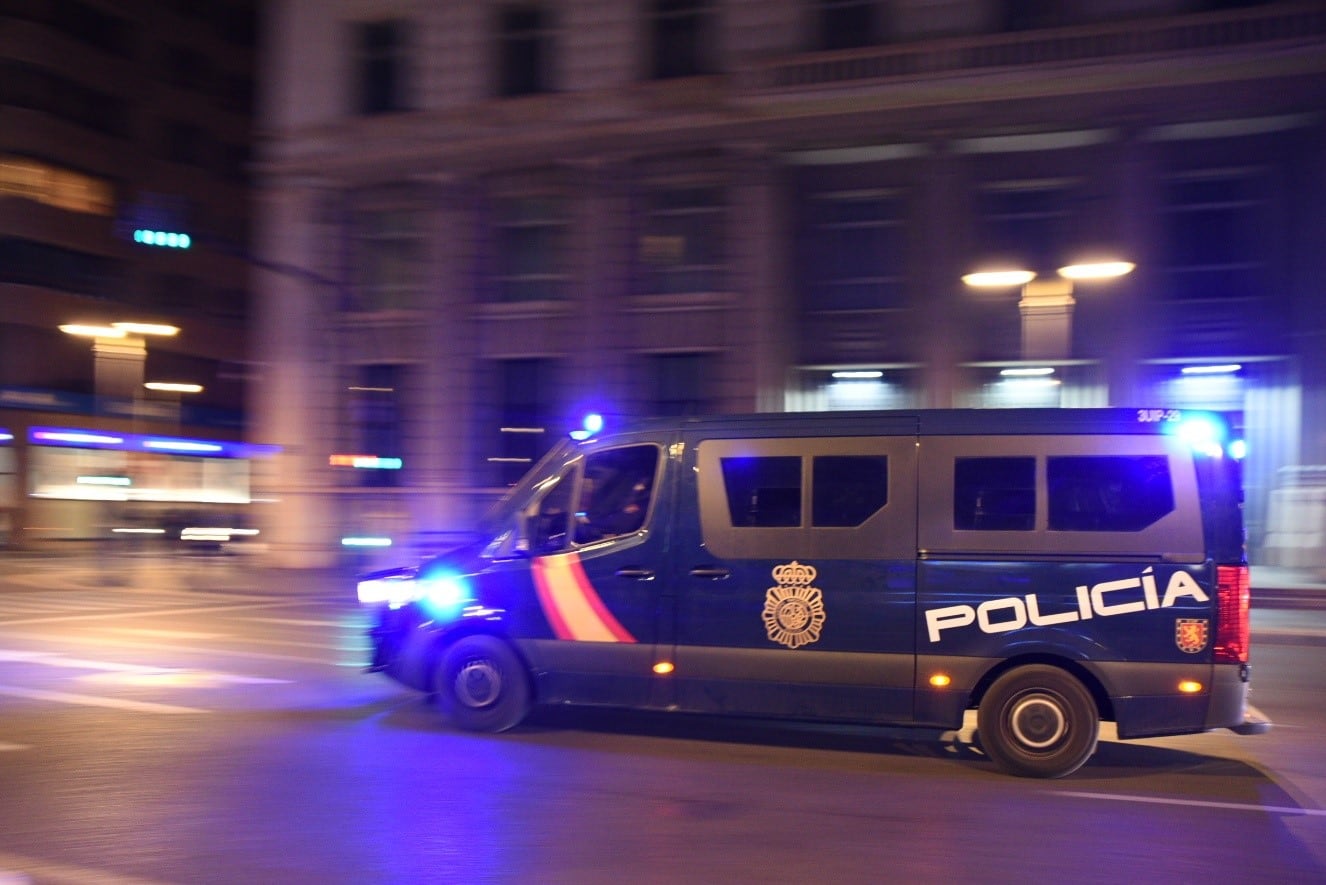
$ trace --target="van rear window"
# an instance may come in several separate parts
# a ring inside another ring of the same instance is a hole
[[[1047,461],[1048,507],[1048,528],[1053,531],[1137,532],[1155,523],[1174,509],[1174,496],[1167,457],[1162,456],[1050,456]]]

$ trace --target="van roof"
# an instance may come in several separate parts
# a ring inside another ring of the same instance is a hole
[[[1172,433],[1185,423],[1193,421],[1215,422],[1223,435],[1228,435],[1230,422],[1225,414],[1207,411],[1148,408],[1049,408],[1045,409],[957,409],[763,413],[642,420],[613,430],[643,430],[666,429],[714,431],[726,434],[737,431],[764,435],[772,432],[799,435],[913,434],[922,435],[1102,434],[1155,435]]]

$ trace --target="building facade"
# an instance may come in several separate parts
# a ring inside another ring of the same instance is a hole
[[[40,476],[61,454],[32,444],[32,426],[242,438],[247,354],[249,179],[257,11],[250,0],[219,0],[213,3],[88,0],[0,0],[0,542],[21,545],[97,532],[86,499],[44,496]],[[59,326],[115,322],[169,324],[181,330],[171,337],[84,338],[63,333]],[[189,383],[202,388],[195,395],[144,390],[149,381]]]
[[[1030,3],[995,0],[672,0],[433,4],[403,0],[280,0],[266,10],[257,213],[255,438],[283,446],[267,480],[273,561],[289,566],[330,563],[347,537],[422,549],[462,529],[552,441],[593,411],[612,421],[639,415],[858,408],[1055,406],[1214,407],[1238,412],[1249,444],[1247,518],[1254,555],[1268,544],[1271,493],[1303,466],[1326,463],[1323,255],[1326,213],[1326,12],[1319,3],[1206,3],[1184,0]],[[1110,257],[1136,266],[1118,279],[1062,281],[1056,269]],[[964,285],[963,276],[998,264],[1034,270],[1036,281],[987,289]]]

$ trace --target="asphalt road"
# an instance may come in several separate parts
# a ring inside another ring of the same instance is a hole
[[[343,584],[241,575],[226,561],[126,561],[95,570],[73,561],[4,559],[0,586],[0,884],[198,882],[1027,882],[1326,882],[1326,755],[1319,750],[1326,719],[1326,610],[1314,606],[1254,611],[1254,701],[1277,725],[1267,736],[1241,737],[1226,732],[1135,742],[1103,741],[1096,757],[1070,779],[1048,782],[1002,776],[971,746],[967,730],[940,741],[910,740],[893,732],[607,713],[544,712],[516,732],[495,737],[450,732],[425,700],[380,677],[363,674],[363,620]]]

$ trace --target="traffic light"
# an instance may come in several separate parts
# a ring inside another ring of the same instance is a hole
[[[136,243],[153,246],[181,249],[189,249],[192,243],[191,237],[185,233],[159,231],[144,229],[136,229],[133,234],[133,238]]]

